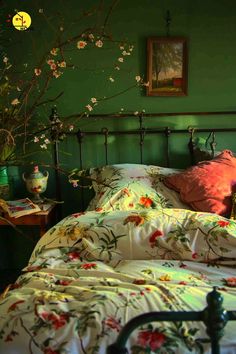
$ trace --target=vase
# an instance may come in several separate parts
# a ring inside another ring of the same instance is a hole
[[[10,197],[10,189],[8,175],[7,167],[5,166],[0,166],[0,197],[1,199],[8,200]]]
[[[44,201],[43,200],[40,196],[40,194],[44,193],[46,190],[47,186],[47,182],[49,174],[48,171],[44,171],[44,173],[40,172],[38,166],[34,166],[33,172],[28,175],[24,173],[23,172],[22,177],[25,182],[27,190],[32,194],[33,194],[33,198],[30,199],[36,203],[41,203]]]

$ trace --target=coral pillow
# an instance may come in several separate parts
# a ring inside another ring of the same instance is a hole
[[[211,212],[222,215],[229,216],[232,204],[231,200],[231,196],[236,190],[236,158],[233,157],[233,153],[229,150],[225,150],[212,160],[201,162],[179,174],[165,177],[164,183],[170,188],[180,193],[180,197],[183,202],[189,204],[194,210],[207,212]]]

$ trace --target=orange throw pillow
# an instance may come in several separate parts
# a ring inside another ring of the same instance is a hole
[[[225,150],[212,160],[198,163],[197,165],[187,169],[184,172],[166,177],[164,181],[166,186],[180,193],[180,197],[183,202],[189,204],[194,210],[206,212],[210,212],[225,216],[229,216],[232,205],[231,196],[236,190],[236,158],[234,158],[232,152],[228,150]]]

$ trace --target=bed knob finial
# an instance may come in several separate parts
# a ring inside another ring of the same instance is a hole
[[[223,307],[223,297],[220,292],[217,291],[217,287],[215,286],[211,292],[207,294],[207,306],[203,312],[203,316],[204,318],[203,320],[205,324],[207,329],[207,333],[209,336],[211,340],[213,346],[218,347],[219,343],[219,340],[223,337],[224,333],[224,328],[227,323],[228,319],[228,315],[226,310]]]

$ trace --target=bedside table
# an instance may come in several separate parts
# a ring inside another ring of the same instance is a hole
[[[0,216],[1,216],[8,220],[13,224],[17,226],[23,225],[26,226],[39,226],[40,234],[39,232],[40,238],[44,234],[51,225],[55,224],[58,220],[58,214],[57,216],[58,209],[58,205],[53,203],[49,204],[50,203],[44,204],[43,204],[39,206],[43,209],[39,212],[23,216],[16,218],[9,217],[8,213],[3,211],[0,211]],[[9,225],[6,220],[0,219],[0,225]]]

